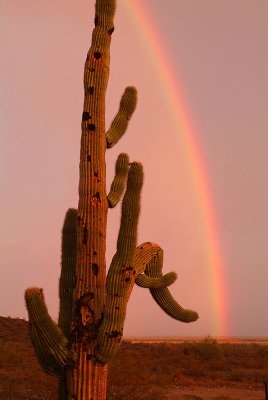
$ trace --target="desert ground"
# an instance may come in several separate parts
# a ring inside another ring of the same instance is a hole
[[[265,400],[264,382],[268,381],[268,342],[266,338],[255,338],[217,339],[209,337],[203,338],[184,338],[174,340],[170,339],[164,341],[160,340],[126,339],[122,344],[118,353],[109,365],[108,400],[215,400]],[[0,317],[0,400],[57,400],[58,380],[43,372],[37,361],[30,341],[27,322],[21,319],[17,319]]]

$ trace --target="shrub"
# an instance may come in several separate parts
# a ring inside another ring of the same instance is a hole
[[[204,361],[206,360],[215,359],[219,359],[223,357],[223,351],[221,346],[216,339],[209,336],[208,336],[199,342],[195,342],[187,343],[189,342],[184,342],[183,347],[183,354],[188,355],[192,355],[197,356]]]

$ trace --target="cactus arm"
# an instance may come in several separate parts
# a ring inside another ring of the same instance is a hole
[[[137,228],[140,209],[140,197],[143,179],[143,170],[141,164],[135,163],[130,166],[127,183],[127,188],[123,199],[121,221],[117,244],[117,251],[113,258],[112,262],[107,275],[106,285],[107,295],[103,321],[101,325],[98,333],[96,351],[95,355],[98,362],[105,364],[114,356],[118,349],[122,338],[124,321],[126,313],[126,306],[135,282],[136,272],[133,266],[137,241]]]
[[[136,107],[137,101],[137,90],[133,87],[127,87],[121,99],[120,103],[119,110],[111,124],[110,128],[106,133],[107,148],[110,148],[116,144],[124,134],[126,130],[128,125],[128,121],[129,121]]]
[[[118,157],[116,164],[115,176],[113,182],[112,182],[110,191],[107,197],[108,203],[110,208],[112,208],[116,206],[116,205],[120,200],[124,191],[127,177],[128,173],[129,163],[129,159],[127,154],[122,153]]]
[[[175,272],[171,272],[166,274],[161,277],[149,277],[145,274],[141,274],[136,278],[135,283],[139,286],[145,288],[150,288],[148,289],[157,288],[166,287],[172,284],[177,279],[177,275]]]
[[[135,269],[142,273],[144,270],[144,275],[150,278],[158,278],[163,279],[164,277],[162,273],[163,259],[163,251],[161,247],[157,244],[151,242],[147,242],[142,244],[136,249],[134,265]],[[198,314],[194,311],[185,309],[179,305],[173,297],[169,291],[167,287],[154,288],[149,288],[152,295],[157,304],[171,317],[182,322],[190,322],[194,321],[198,319]]]
[[[163,287],[161,288],[151,288],[150,291],[153,297],[156,302],[167,314],[173,318],[182,322],[192,322],[198,319],[198,314],[194,311],[188,309],[184,309],[173,297],[167,287]],[[147,265],[145,270],[145,274],[150,277],[159,277],[163,276],[162,274],[163,258],[163,251],[159,246],[159,251],[156,257],[153,258]]]
[[[196,321],[198,318],[198,314],[194,311],[189,309],[185,309],[178,303],[176,301],[173,297],[168,289],[165,286],[164,288],[154,289],[150,289],[151,294],[156,302],[160,307],[164,311],[171,317],[182,322],[188,323]]]
[[[75,354],[69,351],[67,339],[57,325],[53,321],[49,315],[45,303],[42,289],[36,288],[28,288],[25,293],[25,300],[29,316],[30,336],[35,349],[35,351],[40,363],[47,373],[60,377],[64,373],[64,369],[66,366],[70,366],[74,364],[76,360]]]
[[[69,339],[70,335],[70,327],[73,315],[75,280],[75,272],[77,253],[77,209],[69,209],[66,214],[62,231],[62,248],[61,271],[59,286],[60,307],[58,325],[66,337]]]

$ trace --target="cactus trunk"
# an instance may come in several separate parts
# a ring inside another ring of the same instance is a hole
[[[87,55],[84,70],[84,104],[82,118],[82,128],[80,162],[79,197],[78,212],[77,252],[76,283],[74,301],[74,316],[71,333],[71,347],[78,355],[79,362],[74,369],[68,370],[67,377],[67,385],[69,389],[68,399],[74,398],[78,400],[93,399],[106,399],[107,365],[99,365],[93,362],[95,341],[103,312],[105,300],[105,289],[106,269],[105,260],[106,238],[106,225],[108,205],[106,193],[106,177],[105,154],[106,149],[105,122],[105,97],[109,74],[111,34],[113,30],[113,20],[115,9],[115,0],[98,0],[96,4],[95,27],[92,34],[92,43]]]

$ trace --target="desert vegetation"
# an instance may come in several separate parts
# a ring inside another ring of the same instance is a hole
[[[185,341],[181,343],[133,343],[123,341],[122,345],[115,358],[111,361],[108,382],[108,400],[119,400],[127,398],[129,400],[157,400],[168,399],[168,393],[175,387],[193,387],[193,398],[198,399],[194,395],[196,387],[234,387],[240,389],[249,389],[263,392],[263,382],[268,380],[268,345],[255,343],[220,343],[215,339],[208,336],[199,341]],[[58,380],[43,372],[35,356],[30,340],[28,322],[21,319],[4,318],[0,316],[0,400],[53,400],[57,398],[58,386]],[[261,398],[265,398],[263,393]]]

